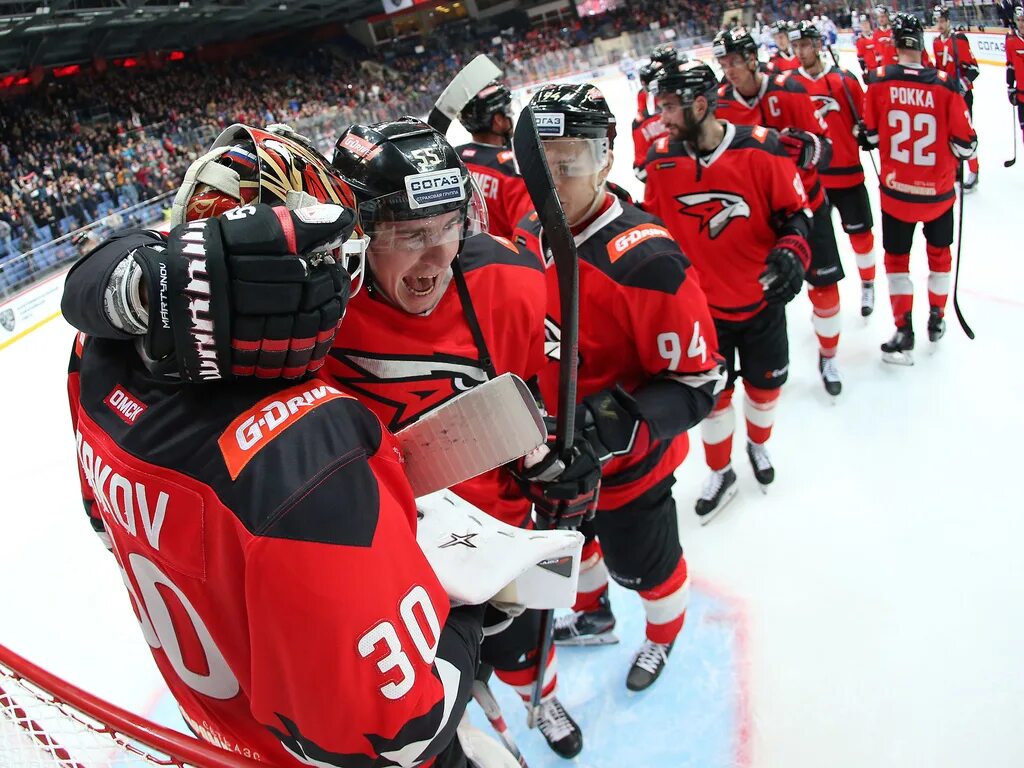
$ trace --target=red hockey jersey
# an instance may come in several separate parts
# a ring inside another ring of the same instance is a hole
[[[649,152],[644,207],[660,218],[689,255],[698,271],[713,317],[737,322],[754,316],[766,306],[762,287],[758,278],[765,268],[765,260],[790,220],[797,222],[793,234],[808,234],[810,217],[800,175],[772,129],[727,123],[725,138],[716,150],[698,160],[680,143],[661,138]]]
[[[634,148],[634,160],[633,165],[634,169],[640,169],[644,164],[650,145],[659,137],[666,134],[666,129],[658,112],[650,112],[647,91],[640,91],[638,95],[638,108],[637,115],[632,124],[632,133]]]
[[[877,43],[873,36],[860,35],[856,40],[856,48],[858,61],[864,74],[880,65],[880,61]]]
[[[490,366],[498,374],[510,372],[528,380],[538,375],[544,366],[544,322],[547,298],[544,270],[535,255],[521,250],[509,241],[480,234],[467,240],[457,262],[465,278],[473,316],[477,319],[485,348],[481,351],[470,328],[469,313],[453,280],[435,309],[427,315],[411,315],[368,291],[359,292],[349,303],[343,325],[321,376],[328,382],[359,399],[376,414],[389,429],[396,431],[461,393],[487,380]],[[454,487],[459,495],[494,516],[512,525],[520,525],[529,517],[530,505],[506,470],[499,468]]]
[[[478,662],[480,627],[449,608],[449,599],[415,540],[416,509],[394,440],[367,408],[316,378],[288,386],[259,380],[199,389],[148,374],[130,343],[79,337],[70,367],[69,390],[84,499],[95,526],[105,529],[153,657],[190,727],[204,739],[226,749],[277,766],[321,765],[349,768],[429,759],[451,742]]]
[[[874,34],[874,39],[877,57],[877,66],[882,67],[892,64],[898,63],[898,53],[892,39],[892,28],[889,27],[884,30],[877,28]],[[926,67],[933,66],[932,62],[927,50],[922,50],[922,65]]]
[[[930,221],[941,215],[952,205],[955,198],[954,183],[958,162],[973,155],[977,144],[977,137],[971,122],[964,99],[946,73],[930,68],[891,65],[869,73],[864,118],[870,139],[879,147],[881,166],[881,209],[902,221]]]
[[[729,84],[721,85],[718,92],[719,101],[715,116],[733,123],[745,125],[760,125],[781,130],[788,128],[801,130],[818,135],[825,146],[829,144],[828,127],[815,110],[815,106],[804,87],[789,72],[778,75],[763,76],[759,92],[749,101],[745,99]],[[817,168],[799,170],[811,209],[816,210],[824,203],[824,194]],[[821,166],[826,168],[832,151],[828,148],[823,150]]]
[[[973,89],[973,81],[979,73],[978,64],[966,35],[959,31],[947,37],[937,35],[933,40],[933,48],[936,68],[944,72],[951,78],[959,78],[961,91],[966,92]],[[955,71],[959,63],[959,72]],[[954,41],[956,48],[954,56]]]
[[[815,76],[800,68],[792,76],[804,86],[815,105],[817,113],[827,123],[832,144],[832,157],[828,167],[821,169],[820,178],[826,190],[852,187],[864,183],[864,170],[861,163],[860,150],[852,131],[857,124],[855,114],[862,117],[864,110],[864,93],[859,80],[849,72],[832,66]]]
[[[1006,35],[1005,46],[1007,73],[1007,86],[1016,89],[1018,103],[1024,103],[1024,39],[1014,30]]]
[[[697,422],[711,409],[723,376],[717,349],[717,339],[705,297],[694,272],[667,229],[652,216],[608,193],[601,211],[583,230],[575,234],[579,261],[579,335],[578,400],[618,385],[638,398],[643,412],[645,387],[654,382],[668,381],[705,392],[707,410],[697,416]],[[654,409],[663,417],[646,419],[630,453],[613,459],[603,468],[599,508],[616,510],[673,473],[688,453],[687,429],[694,424],[680,422],[673,386],[657,392],[668,399]],[[548,339],[549,361],[540,380],[544,400],[550,411],[557,407],[560,314],[557,279],[536,214],[531,214],[517,228],[517,241],[536,254],[544,254],[548,284]]]
[[[778,50],[770,58],[768,64],[768,72],[772,74],[778,74],[784,72],[798,69],[800,65],[799,59],[793,51],[784,52]]]
[[[472,142],[455,149],[465,163],[479,186],[487,207],[489,223],[488,230],[493,235],[510,239],[517,222],[533,208],[522,177],[518,174],[511,149],[482,143]]]

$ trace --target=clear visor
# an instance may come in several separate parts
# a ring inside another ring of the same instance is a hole
[[[567,138],[549,139],[545,138],[541,143],[544,151],[546,160],[553,178],[564,177],[582,177],[596,174],[604,170],[608,163],[610,150],[609,140],[605,138]]]

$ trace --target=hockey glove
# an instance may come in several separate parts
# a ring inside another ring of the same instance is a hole
[[[613,457],[633,452],[642,423],[634,397],[617,385],[614,389],[604,390],[588,397],[577,407],[575,422],[577,435],[588,441],[593,448],[598,460],[604,463]]]
[[[765,299],[769,304],[785,304],[792,300],[800,291],[805,275],[804,263],[794,248],[800,248],[797,243],[787,242],[793,240],[800,240],[806,249],[806,242],[799,238],[787,237],[780,240],[766,258],[766,268],[758,278],[763,287]]]
[[[132,253],[150,293],[145,348],[148,357],[190,382],[245,376],[297,378],[323,367],[348,300],[349,276],[331,254],[352,232],[356,215],[350,210],[336,205],[315,205],[292,211],[260,204],[241,207],[215,218],[184,223],[171,231],[166,248],[142,246]]]
[[[1017,92],[1015,87],[1007,87],[1007,94],[1009,102],[1013,106],[1018,106],[1019,101]]]
[[[860,149],[866,152],[870,152],[876,148],[874,142],[873,144],[867,130],[858,125],[854,125],[852,131],[854,138]]]
[[[815,168],[822,159],[823,153],[822,141],[820,137],[810,132],[787,128],[780,133],[779,137],[783,147],[799,168],[806,170]]]
[[[526,498],[533,502],[535,523],[539,529],[557,528],[574,530],[596,513],[601,477],[601,465],[590,443],[580,436],[573,444],[568,461],[564,461],[545,444],[526,456],[513,472]]]

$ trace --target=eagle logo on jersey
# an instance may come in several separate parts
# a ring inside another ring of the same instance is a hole
[[[560,328],[556,322],[551,318],[546,316],[544,322],[545,334],[544,347],[545,355],[548,359],[556,361],[560,359]]]
[[[743,197],[733,193],[713,191],[678,196],[674,198],[682,205],[679,212],[684,215],[701,219],[700,232],[707,230],[710,238],[715,239],[728,225],[735,218],[750,218],[751,210]]]
[[[462,393],[485,382],[489,378],[476,359],[438,353],[428,356],[411,356],[400,358],[376,356],[351,350],[334,349],[330,355],[349,369],[339,371],[337,366],[332,367],[332,375],[344,389],[382,405],[386,408],[371,406],[390,431],[396,431],[416,421],[424,414],[431,411]]]
[[[816,106],[816,112],[819,118],[824,119],[825,115],[831,112],[841,112],[841,106],[836,98],[826,95],[812,95],[811,98]]]

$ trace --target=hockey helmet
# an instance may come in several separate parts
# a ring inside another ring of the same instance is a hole
[[[651,52],[650,57],[651,63],[658,63],[663,65],[670,61],[679,59],[680,53],[673,44],[669,43],[658,44]]]
[[[940,18],[950,21],[950,11],[948,7],[941,5],[936,5],[933,9],[933,16],[936,20]]]
[[[655,78],[658,70],[661,66],[652,62],[641,66],[638,69],[638,75],[641,83],[644,88],[648,88]]]
[[[820,29],[811,22],[805,21],[801,21],[794,29],[790,36],[792,40],[808,39],[809,40],[822,40],[822,35]]]
[[[748,31],[743,27],[736,27],[731,29],[720,31],[715,37],[712,44],[712,56],[719,58],[732,54],[740,54],[745,58],[756,57],[758,46]]]
[[[459,119],[463,126],[471,133],[491,132],[493,117],[497,114],[503,114],[511,119],[512,115],[511,107],[512,101],[512,95],[509,89],[501,81],[494,80],[472,98],[460,112]]]
[[[705,63],[698,61],[678,62],[668,65],[658,72],[655,82],[655,89],[658,94],[676,94],[684,106],[691,105],[697,97],[704,96],[708,101],[712,110],[717,102],[717,93],[719,82],[711,68]]]
[[[367,125],[353,125],[342,134],[336,144],[332,165],[354,191],[361,227],[372,241],[388,228],[380,226],[389,222],[429,218],[455,211],[462,212],[461,227],[439,233],[429,245],[464,239],[487,230],[486,206],[482,194],[462,160],[444,136],[419,119],[404,117],[397,120]]]
[[[892,37],[893,45],[898,49],[902,49],[924,51],[924,28],[920,18],[908,13],[898,12],[892,16]]]
[[[606,167],[616,134],[616,121],[605,97],[598,87],[588,83],[578,85],[562,84],[544,86],[535,93],[530,102],[539,136],[544,143],[555,142],[576,142],[573,146],[580,148],[571,162],[559,162],[558,174],[568,176],[585,176],[600,172]]]

